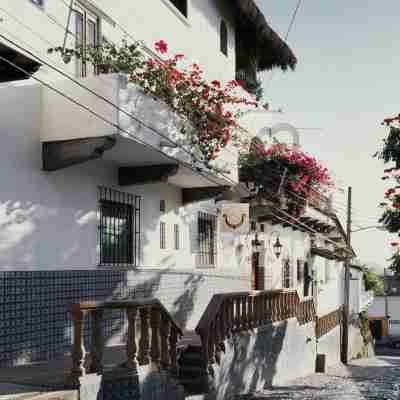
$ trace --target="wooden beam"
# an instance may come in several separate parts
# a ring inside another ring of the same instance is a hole
[[[61,141],[43,142],[42,145],[42,160],[43,170],[48,171],[54,171],[96,159],[101,158],[104,152],[114,147],[116,140],[113,136],[102,137],[81,139],[77,139]]]
[[[124,186],[142,184],[162,182],[167,182],[168,178],[175,175],[178,172],[179,166],[178,164],[163,164],[159,165],[138,166],[132,167],[120,167],[118,170],[118,181],[120,186]]]
[[[186,188],[182,189],[182,201],[183,205],[198,202],[215,198],[223,195],[225,191],[230,191],[230,186],[215,186],[217,187],[211,186],[213,187]]]

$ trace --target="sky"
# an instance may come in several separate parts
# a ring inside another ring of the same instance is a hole
[[[329,1],[303,0],[287,41],[298,58],[298,64],[295,72],[272,72],[263,75],[265,101],[274,109],[282,108],[288,117],[288,121],[301,128],[322,128],[322,130],[301,130],[301,143],[304,150],[318,157],[331,170],[336,182],[336,203],[341,210],[339,215],[344,215],[346,197],[347,187],[352,185],[354,228],[377,225],[381,211],[377,205],[383,200],[384,189],[388,187],[388,181],[381,181],[384,164],[372,156],[380,147],[387,130],[379,124],[386,117],[396,115],[400,112],[398,89],[400,69],[400,52],[398,52],[400,1],[342,0]],[[393,238],[387,233],[374,228],[352,234],[352,244],[362,262],[380,271],[389,265],[388,259],[392,253],[390,243]],[[298,0],[255,0],[273,29],[283,38],[287,30]]]

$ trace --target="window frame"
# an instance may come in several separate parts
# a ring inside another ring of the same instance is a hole
[[[95,28],[95,33],[93,46],[98,46],[101,42],[101,16],[84,6],[80,2],[76,1],[73,6],[74,18],[75,47],[76,45],[77,49],[81,44],[86,47],[89,43],[88,42],[88,28],[89,22],[93,24]],[[81,58],[79,60],[77,57],[76,64],[76,75],[81,78],[84,78],[93,75],[97,75],[98,72],[94,66],[92,66],[93,70],[91,74],[89,71],[90,66]],[[81,17],[81,31],[78,31],[78,18]],[[78,35],[82,34],[81,35],[80,41],[78,44]],[[84,57],[84,54],[81,56]]]
[[[160,231],[160,250],[166,250],[167,246],[166,245],[166,224],[164,221],[160,221],[159,229]]]
[[[180,250],[180,244],[181,246],[180,239],[180,228],[179,224],[174,224],[174,249],[176,250]]]
[[[98,206],[98,266],[105,267],[131,266],[132,267],[138,266],[140,261],[140,252],[141,220],[140,216],[141,210],[141,198],[133,194],[118,191],[104,187],[99,187]],[[112,249],[108,255],[103,246],[112,241],[109,239],[117,237],[123,242],[114,242]],[[127,245],[123,245],[127,237],[117,233],[126,226],[128,226]]]
[[[199,211],[197,217],[197,244],[198,248],[197,261],[197,267],[202,268],[215,268],[217,265],[217,216],[211,213],[203,211]]]
[[[292,280],[293,280],[292,265],[290,258],[284,258],[282,261],[282,288],[285,289],[290,289],[293,287]]]

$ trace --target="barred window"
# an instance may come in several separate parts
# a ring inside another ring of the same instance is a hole
[[[164,222],[160,222],[160,249],[166,249],[166,223]]]
[[[283,260],[282,280],[282,287],[285,288],[291,288],[291,266],[290,259],[288,258]]]
[[[216,266],[216,228],[217,216],[202,212],[199,212],[198,217],[198,235],[199,253],[198,262],[199,266]]]
[[[123,266],[128,265],[137,265],[139,260],[140,238],[140,210],[141,200],[139,196],[102,187],[99,187],[99,233],[100,265],[119,265]]]
[[[180,248],[180,235],[179,226],[180,225],[176,224],[174,226],[174,246],[175,250],[179,250]]]

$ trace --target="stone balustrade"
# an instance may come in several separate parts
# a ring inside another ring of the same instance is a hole
[[[317,317],[316,320],[316,337],[319,338],[323,336],[328,333],[341,323],[342,319],[343,309],[341,306],[340,308],[330,313],[325,315],[322,317]]]
[[[296,290],[274,290],[272,291],[263,291],[228,293],[214,295],[200,321],[196,328],[196,332],[200,335],[202,342],[205,360],[207,360],[208,364],[218,363],[220,358],[220,354],[224,347],[224,340],[231,337],[231,335],[259,327],[274,322],[282,321],[287,319],[296,317],[301,325],[315,320],[316,315],[315,310],[314,303],[312,299],[301,302]]]
[[[177,370],[177,343],[179,338],[183,333],[168,312],[157,299],[144,299],[141,300],[98,302],[82,302],[74,304],[71,309],[73,328],[72,349],[71,354],[72,366],[66,381],[67,386],[73,388],[79,388],[79,378],[90,373],[102,374],[103,370],[103,353],[104,349],[103,332],[104,310],[123,310],[127,314],[128,327],[126,349],[126,361],[123,367],[136,373],[138,365],[147,365],[151,363],[158,367],[176,374]],[[83,340],[83,322],[88,315],[90,322],[91,345],[90,354],[86,353]]]

